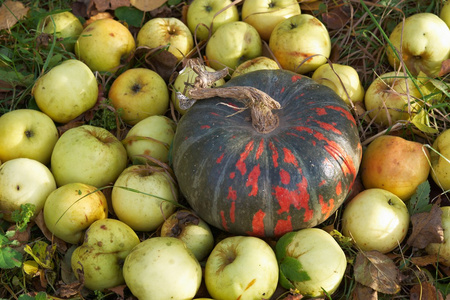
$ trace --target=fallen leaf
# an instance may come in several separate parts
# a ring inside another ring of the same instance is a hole
[[[352,300],[377,300],[378,298],[378,292],[371,288],[367,286],[363,285],[359,283],[356,283],[356,286],[352,294]]]
[[[343,4],[345,5],[340,5],[334,8],[333,8],[327,12],[322,14],[323,21],[327,28],[334,30],[340,29],[344,27],[348,22],[351,18],[351,5],[347,5]]]
[[[410,259],[413,264],[417,266],[422,267],[436,263],[438,260],[438,255],[424,255],[426,256],[415,257],[411,257]]]
[[[443,300],[443,296],[441,292],[437,290],[436,289],[436,288],[432,283],[428,282],[422,282],[419,284],[417,284],[412,287],[410,291],[410,300],[428,299]]]
[[[178,60],[173,54],[166,50],[166,46],[163,46],[155,48],[150,48],[142,46],[137,48],[135,55],[140,56],[141,55],[145,57],[145,61],[148,67],[149,68],[156,72],[167,82],[172,74],[174,73],[177,68],[178,64]]]
[[[41,211],[36,217],[34,221],[46,238],[53,243],[57,243],[56,244],[59,250],[63,253],[67,251],[67,244],[62,240],[54,236],[49,230],[46,226],[45,223],[43,215],[43,211]]]
[[[11,28],[14,25],[20,20],[28,14],[29,8],[24,6],[21,1],[16,1],[6,0],[0,8],[0,30],[7,29]]]
[[[449,73],[450,71],[450,59],[448,59],[444,61],[443,60],[440,71],[438,75],[439,76],[441,77]]]
[[[130,6],[130,0],[93,0],[94,4],[96,8],[99,12],[104,12],[108,10],[114,10],[119,7],[124,6]],[[151,2],[153,1],[148,1]]]
[[[433,243],[444,243],[444,234],[442,226],[441,218],[442,212],[438,205],[434,204],[429,212],[425,212],[416,214],[411,216],[412,232],[407,241],[408,245],[421,249],[425,248],[428,244]]]
[[[400,283],[399,278],[400,274],[398,269],[394,262],[387,256],[377,251],[360,251],[356,257],[354,268],[354,275],[356,281],[377,291],[386,294],[394,294],[400,292]]]
[[[131,0],[130,2],[132,6],[136,7],[137,8],[142,11],[146,12],[151,11],[158,8],[164,4],[168,0],[154,0],[150,1],[146,0]]]

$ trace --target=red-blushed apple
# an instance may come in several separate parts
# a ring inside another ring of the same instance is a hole
[[[84,62],[94,71],[115,72],[123,63],[127,59],[133,54],[136,44],[133,36],[127,27],[117,20],[109,18],[95,20],[83,29],[75,45],[75,53],[78,59]]]
[[[80,279],[82,273],[84,286],[91,290],[103,291],[103,290],[125,284],[122,267],[126,257],[133,248],[141,242],[136,233],[127,225],[119,220],[107,218],[94,221],[85,232],[83,243],[75,249],[71,256],[71,267],[76,277]]]
[[[140,121],[152,115],[163,115],[169,107],[169,93],[167,85],[163,78],[157,72],[144,68],[132,68],[119,75],[113,82],[109,90],[108,96],[116,110],[121,110],[120,116],[124,122],[130,125],[134,125]]]
[[[216,70],[221,70],[228,66],[231,72],[239,65],[243,62],[262,55],[262,42],[259,34],[254,27],[247,23],[240,21],[228,23],[218,28],[208,41],[205,52],[209,65]]]
[[[199,289],[202,279],[202,268],[191,251],[186,246],[181,240],[173,237],[152,237],[143,241],[133,248],[126,258],[123,267],[123,275],[127,286],[135,297],[141,300],[193,299]]]
[[[450,26],[450,1],[445,1],[441,9],[441,11],[439,15],[440,18],[446,23],[449,28]]]
[[[43,32],[45,33],[54,35],[57,39],[63,39],[61,43],[62,43],[67,51],[73,52],[76,41],[83,30],[83,26],[81,22],[73,13],[69,11],[52,14],[46,17],[44,21],[44,25]]]
[[[16,210],[20,210],[21,205],[28,204],[34,204],[34,210],[33,218],[43,209],[45,201],[50,193],[56,189],[56,183],[52,174],[47,166],[36,160],[25,158],[18,158],[9,160],[0,165],[0,210],[3,214],[2,218],[12,223],[11,213]]]
[[[45,225],[53,235],[68,243],[76,244],[82,241],[86,229],[97,220],[108,218],[108,206],[106,198],[102,191],[91,185],[80,183],[70,183],[57,188],[49,194],[44,204],[43,212]]]
[[[224,239],[217,243],[208,257],[206,263],[204,273],[204,280],[208,291],[212,298],[217,299],[229,300],[236,299],[270,299],[277,287],[279,275],[278,263],[273,249],[263,240],[259,238],[250,236],[232,236]]]
[[[280,68],[276,61],[270,58],[264,56],[260,56],[249,60],[248,60],[242,63],[238,66],[237,67],[231,76],[231,78],[250,72],[259,70],[272,69],[280,69]]]
[[[273,30],[278,23],[293,16],[301,14],[301,9],[297,0],[244,0],[242,7],[242,21],[246,22],[253,26],[258,32],[263,40],[268,41]]]
[[[450,54],[450,30],[446,23],[438,16],[432,13],[417,13],[407,17],[404,21],[399,22],[393,30],[389,37],[390,41],[397,52],[402,58],[402,63],[404,63],[413,76],[417,76],[421,72],[431,77],[437,77],[441,69],[442,62],[449,58]],[[400,62],[390,45],[386,45],[387,49],[386,54],[390,65],[395,69],[400,68]]]
[[[236,5],[232,4],[232,0],[194,0],[189,5],[186,17],[187,21],[187,25],[194,36],[199,40],[206,40],[210,35],[210,30],[212,35],[221,25],[232,22],[239,21],[239,12]]]
[[[34,159],[46,165],[50,162],[51,155],[54,147],[59,137],[57,128],[53,120],[45,114],[37,110],[27,109],[17,109],[5,113],[0,116],[0,161],[5,162],[12,159],[19,158],[27,158]]]
[[[286,233],[277,241],[275,249],[280,271],[280,284],[285,288],[298,290],[301,295],[312,297],[323,297],[326,295],[332,295],[338,288],[344,276],[347,265],[347,260],[344,252],[334,238],[328,233],[322,229],[316,228],[308,228],[297,231]]]
[[[155,230],[175,211],[177,202],[178,191],[173,179],[163,167],[144,165],[134,165],[125,169],[116,180],[111,195],[111,201],[114,212],[119,219],[137,231],[151,231]]]
[[[351,238],[358,248],[364,251],[370,251],[375,250],[383,253],[387,253],[398,247],[407,235],[410,222],[410,217],[408,209],[403,201],[396,195],[386,190],[377,188],[366,189],[359,193],[345,205],[341,219],[342,223],[342,234]]]
[[[164,46],[168,47],[167,51],[174,55],[178,61],[180,61],[187,56],[193,48],[194,44],[192,33],[187,26],[179,19],[172,17],[165,18],[161,17],[153,18],[148,21],[142,26],[137,35],[136,41],[138,47],[146,46],[152,49]]]
[[[360,169],[360,174],[363,185],[366,189],[373,188],[380,188],[391,192],[404,201],[409,200],[420,184],[427,180],[430,172],[430,155],[428,149],[421,143],[404,139],[403,137],[388,135],[382,135],[371,141],[363,153]]]
[[[81,126],[72,128],[63,133],[55,145],[51,158],[51,170],[58,186],[76,182],[101,187],[112,184],[126,167],[128,158],[127,153],[125,148],[115,135],[104,128],[90,125],[83,125]]]
[[[441,221],[441,225],[443,229],[444,233],[444,239],[443,243],[431,243],[427,245],[425,249],[428,254],[433,255],[437,255],[438,259],[438,263],[448,267],[450,267],[450,206],[443,206],[439,208],[442,210]]]
[[[450,129],[447,129],[440,133],[433,143],[432,148],[434,150],[430,150],[431,174],[433,181],[445,191],[450,190]]]
[[[57,123],[67,123],[93,107],[96,103],[98,98],[98,83],[93,73],[85,63],[75,59],[69,59],[54,67],[48,72],[37,79],[32,89],[32,94],[40,110],[46,114]]]

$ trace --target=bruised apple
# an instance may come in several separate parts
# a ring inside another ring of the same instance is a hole
[[[258,70],[269,69],[280,69],[278,63],[274,60],[270,58],[264,56],[260,56],[247,61],[246,61],[242,63],[236,68],[231,77],[232,78],[250,72]]]

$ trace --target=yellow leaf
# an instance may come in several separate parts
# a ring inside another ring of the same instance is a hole
[[[54,267],[53,256],[55,252],[56,248],[56,244],[52,246],[49,246],[46,242],[42,241],[38,241],[34,243],[33,248],[32,248],[28,245],[25,246],[24,251],[33,257],[33,258],[42,268],[49,269],[53,269]]]
[[[164,4],[168,0],[151,0],[153,1],[145,0],[131,0],[130,2],[132,6],[133,6],[142,11],[146,12],[151,11],[158,8]]]
[[[28,260],[23,263],[23,269],[26,274],[34,276],[39,270],[38,264],[36,261]]]
[[[6,0],[0,8],[0,30],[5,29],[9,29],[25,16],[28,14],[29,8],[24,6],[20,1],[16,1]]]
[[[414,116],[411,120],[412,123],[421,131],[425,133],[435,134],[440,132],[436,129],[429,126],[429,122],[428,115],[424,109],[421,110],[421,111]]]

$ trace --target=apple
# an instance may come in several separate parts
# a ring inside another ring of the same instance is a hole
[[[440,18],[446,23],[449,28],[450,26],[450,1],[445,1],[443,5],[442,6],[441,11],[439,15]]]
[[[171,100],[173,104],[175,109],[182,115],[188,110],[181,109],[180,106],[179,100],[177,96],[177,91],[188,97],[188,90],[190,86],[194,84],[196,79],[199,75],[189,66],[185,66],[179,73],[175,79],[173,85],[172,84]],[[212,87],[222,86],[226,81],[222,78],[215,82]],[[215,70],[208,66],[204,66],[205,70],[209,72],[214,72]]]
[[[301,14],[300,6],[297,0],[244,0],[242,7],[242,21],[246,22],[253,26],[258,32],[263,40],[269,41],[272,31],[278,23],[293,16]]]
[[[81,22],[73,13],[69,11],[52,14],[46,17],[44,21],[44,25],[43,32],[45,33],[54,35],[57,39],[63,39],[62,43],[67,51],[73,52],[76,41],[80,35],[83,30],[83,26]]]
[[[393,46],[401,57],[403,62],[414,77],[422,72],[431,77],[437,77],[441,69],[442,62],[449,58],[450,54],[450,30],[446,23],[438,16],[432,13],[416,13],[408,17],[403,21],[397,24],[390,35],[389,39]],[[391,66],[395,69],[400,68],[400,62],[390,45],[387,45],[386,55]]]
[[[204,273],[204,281],[210,296],[215,299],[229,300],[233,299],[270,299],[277,287],[279,275],[278,263],[273,249],[263,240],[259,238],[250,236],[232,236],[224,239],[217,243],[208,257],[206,263]]]
[[[364,104],[370,118],[374,120],[374,122],[384,126],[390,126],[396,122],[404,120],[408,120],[414,116],[419,110],[423,104],[418,99],[422,98],[422,95],[419,89],[417,88],[412,79],[396,72],[387,72],[374,80],[369,86],[365,93],[364,100]]]
[[[175,133],[176,127],[176,123],[171,119],[165,116],[159,115],[155,115],[146,118],[134,125],[128,132],[125,139],[121,142],[125,145],[129,159],[135,164],[143,164],[147,163],[152,164],[156,164],[154,160],[164,163],[169,162],[169,149]]]
[[[430,155],[428,149],[421,143],[404,139],[403,137],[388,135],[377,136],[372,142],[370,142],[363,154],[360,169],[360,174],[363,185],[366,189],[373,188],[380,188],[391,192],[404,201],[409,200],[420,184],[427,180],[430,172]]]
[[[181,240],[173,237],[152,237],[143,241],[133,248],[126,258],[123,267],[123,275],[127,286],[135,297],[141,300],[193,299],[199,289],[202,279],[202,268],[192,253]]]
[[[128,59],[133,54],[136,45],[135,40],[128,28],[118,21],[110,18],[99,19],[86,26],[80,35],[75,45],[75,53],[78,59],[86,63],[92,71],[103,71],[114,72],[120,67],[124,60]]]
[[[5,162],[9,160],[22,157],[27,158],[34,159],[46,165],[50,162],[51,155],[54,147],[59,137],[59,133],[55,124],[51,118],[42,112],[30,109],[17,109],[5,113],[0,116],[0,161]]]
[[[167,85],[163,78],[157,72],[144,68],[132,68],[119,75],[113,82],[109,91],[108,96],[116,110],[121,110],[121,117],[124,122],[130,125],[134,125],[140,121],[152,115],[164,115],[169,106],[169,93]]]
[[[133,248],[141,242],[136,233],[127,225],[119,220],[106,218],[93,222],[85,232],[83,243],[75,249],[71,256],[71,267],[77,279],[80,278],[79,272],[83,274],[84,282],[84,286],[91,290],[97,290],[101,291],[110,288],[125,284],[122,267],[126,257]]]
[[[109,131],[101,127],[86,125],[72,128],[63,133],[55,145],[51,158],[51,170],[55,178],[57,185],[60,186],[70,183],[77,182],[92,185],[98,187],[102,187],[115,181],[127,165],[127,153],[125,148],[119,140]]]
[[[331,53],[331,42],[329,34],[326,28],[322,22],[314,16],[307,14],[299,14],[284,20],[277,24],[272,33],[269,42],[269,47],[273,54],[280,64],[282,68],[302,74],[315,70],[321,65],[325,64]]]
[[[69,183],[57,188],[49,194],[44,204],[43,212],[45,225],[53,235],[68,243],[76,244],[82,241],[85,230],[96,220],[104,219],[108,217],[108,207],[106,198],[102,191],[98,189],[94,186],[82,183]]]
[[[352,238],[357,247],[364,251],[370,251],[375,250],[383,253],[387,253],[398,247],[405,237],[408,231],[410,220],[409,212],[404,202],[396,195],[386,190],[377,188],[366,189],[359,193],[346,204],[343,210],[342,219],[342,234]]]
[[[220,70],[226,67],[230,68],[232,72],[240,64],[245,61],[262,55],[262,42],[259,34],[254,27],[247,23],[240,21],[234,21],[220,26],[207,42],[205,53],[210,66],[211,67],[216,70]]]
[[[440,133],[433,143],[432,147],[433,151],[430,151],[431,171],[431,175],[434,182],[444,190],[446,191],[450,190],[450,129],[446,129]]]
[[[125,169],[116,180],[111,195],[111,201],[114,212],[118,218],[136,231],[154,231],[175,211],[178,193],[174,182],[165,169],[157,166],[139,165],[134,165]]]
[[[11,217],[12,212],[20,209],[22,204],[34,204],[34,213],[33,218],[43,209],[45,201],[50,193],[56,189],[56,183],[52,174],[47,166],[36,160],[27,158],[18,158],[9,160],[0,165],[0,210],[3,214],[2,218],[10,222],[13,221]]]
[[[261,56],[248,60],[242,63],[236,68],[231,76],[231,78],[250,72],[259,70],[272,69],[280,69],[278,63],[274,60],[270,58],[264,56]]]
[[[211,34],[215,32],[221,25],[232,22],[239,21],[239,13],[237,7],[233,4],[231,0],[193,0],[188,7],[186,18],[187,18],[187,25],[193,35],[199,40],[205,40],[209,38]]]
[[[37,79],[32,89],[32,94],[40,110],[46,114],[54,121],[60,123],[67,123],[93,107],[96,104],[98,96],[98,83],[93,73],[85,63],[75,59],[69,59],[54,67],[48,72]]]
[[[297,231],[290,232],[285,234],[277,241],[275,249],[280,271],[280,283],[284,288],[297,290],[301,295],[311,297],[322,297],[333,294],[339,286],[344,276],[347,265],[347,260],[344,252],[334,238],[328,233],[322,229],[316,228],[308,228]]]
[[[190,249],[198,261],[201,261],[209,255],[214,246],[214,237],[208,224],[194,213],[192,211],[185,209],[181,209],[174,213],[165,220],[161,227],[160,236],[166,236],[175,237],[183,241],[186,245],[188,249]]]
[[[144,24],[139,31],[136,39],[138,47],[146,46],[153,49],[163,46],[168,47],[167,51],[174,55],[179,62],[188,55],[194,46],[193,36],[187,25],[185,24],[179,19],[172,17],[165,18],[161,17],[157,17],[152,19],[151,19]]]
[[[313,73],[311,78],[318,83],[329,87],[333,90],[350,106],[354,103],[363,101],[365,91],[357,72],[352,66],[335,63],[327,63],[318,67]]]
[[[428,254],[433,255],[438,255],[438,263],[448,267],[450,267],[450,206],[443,206],[439,208],[442,210],[441,220],[441,224],[443,229],[444,235],[444,243],[431,243],[427,245],[425,249]]]

